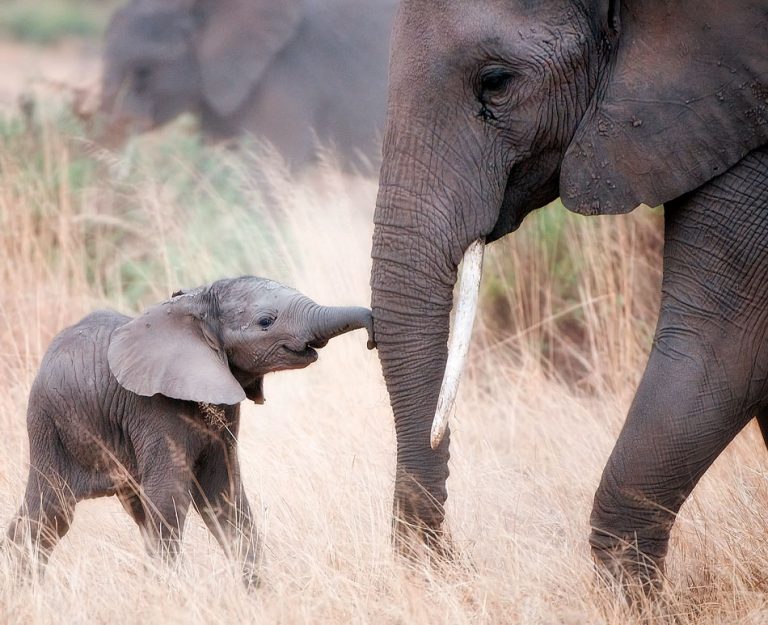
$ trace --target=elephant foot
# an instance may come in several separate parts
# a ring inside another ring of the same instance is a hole
[[[254,570],[244,570],[242,573],[242,580],[245,587],[248,592],[253,592],[259,589],[262,585],[262,580],[260,575],[258,571]]]
[[[454,560],[454,549],[449,535],[443,526],[445,516],[444,505],[447,495],[445,484],[447,477],[447,467],[441,467],[436,475],[418,476],[398,466],[393,507],[392,536],[394,549],[397,553],[410,560],[421,560],[425,558],[435,562],[450,562]],[[431,484],[432,488],[427,488],[424,484]]]
[[[644,550],[638,538],[622,539],[603,531],[595,529],[591,532],[590,541],[598,585],[624,598],[630,606],[641,606],[654,601],[659,597],[662,589],[664,572],[664,555],[650,555],[648,550]]]
[[[396,516],[393,519],[392,536],[393,548],[398,555],[413,562],[426,560],[436,565],[454,562],[456,558],[456,552],[449,534],[441,526],[433,527],[419,521],[409,520]]]
[[[0,542],[0,558],[6,560],[6,564],[5,568],[9,575],[8,579],[13,583],[24,586],[35,583],[35,581],[41,581],[45,578],[46,558],[41,554],[35,554],[32,549],[15,544],[7,540]]]

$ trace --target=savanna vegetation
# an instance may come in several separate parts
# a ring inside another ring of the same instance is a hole
[[[104,0],[98,3],[91,0],[5,0],[0,8],[0,34],[18,41],[32,44],[49,45],[67,38],[98,39],[106,24],[112,11],[120,3],[115,0]]]
[[[339,338],[326,348],[316,366],[266,379],[266,406],[245,406],[240,445],[245,482],[267,545],[263,587],[250,595],[197,518],[189,519],[183,557],[175,571],[164,569],[145,556],[137,530],[115,499],[81,504],[72,528],[57,550],[43,579],[17,580],[8,557],[0,555],[0,622],[369,623],[763,623],[768,613],[768,562],[762,521],[768,506],[765,451],[753,425],[743,432],[715,464],[685,507],[675,528],[663,600],[636,613],[596,587],[586,539],[591,498],[642,369],[653,332],[659,287],[663,220],[660,210],[642,209],[622,218],[581,218],[555,205],[530,216],[518,233],[490,246],[479,318],[454,424],[448,516],[459,557],[454,564],[436,567],[396,559],[388,542],[395,443],[389,405],[376,357],[356,334]],[[63,95],[27,114],[8,109],[0,119],[0,486],[0,528],[13,515],[22,498],[27,458],[24,412],[29,389],[48,341],[62,328],[99,306],[134,312],[182,287],[201,284],[221,276],[248,273],[278,278],[326,304],[367,304],[375,180],[341,174],[331,160],[297,179],[255,143],[236,150],[202,144],[184,123],[111,152],[95,144]],[[18,25],[27,4],[11,2],[0,10],[0,30],[23,40],[52,41]],[[56,26],[60,34],[93,36],[104,22],[88,16],[88,26]]]

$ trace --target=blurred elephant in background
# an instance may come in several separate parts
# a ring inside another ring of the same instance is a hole
[[[106,140],[122,139],[128,131],[145,131],[163,125],[186,111],[198,115],[203,133],[212,138],[229,138],[246,131],[272,143],[292,166],[299,168],[314,160],[318,144],[336,146],[344,165],[362,167],[379,162],[380,133],[385,115],[389,37],[396,1],[387,0],[133,0],[115,13],[106,32],[101,107],[106,117]]]
[[[640,204],[665,205],[665,254],[660,317],[649,361],[623,429],[606,466],[594,500],[590,541],[594,558],[611,577],[653,588],[663,564],[676,514],[704,472],[744,425],[768,404],[768,14],[764,1],[560,0],[466,0],[403,0],[394,23],[388,109],[373,243],[371,285],[375,335],[394,414],[398,445],[394,509],[395,540],[407,550],[415,538],[441,549],[450,445],[446,422],[462,361],[447,345],[457,267],[468,250],[463,271],[477,283],[457,305],[456,316],[470,332],[482,258],[482,246],[517,229],[528,213],[560,197],[567,208],[583,215],[626,214]]]

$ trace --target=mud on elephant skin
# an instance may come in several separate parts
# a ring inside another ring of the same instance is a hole
[[[393,30],[388,110],[372,254],[372,306],[379,353],[392,405],[398,442],[394,508],[395,539],[403,547],[414,537],[432,545],[443,545],[449,439],[442,413],[431,431],[438,403],[445,409],[455,388],[440,392],[444,374],[455,382],[455,361],[447,349],[453,289],[462,255],[470,249],[475,271],[482,262],[476,241],[491,242],[519,228],[526,215],[560,196],[567,208],[585,215],[627,213],[641,203],[665,206],[666,222],[663,294],[658,328],[647,368],[594,500],[591,543],[596,561],[622,581],[654,584],[663,563],[675,514],[711,462],[768,398],[768,56],[765,52],[768,15],[762,2],[611,0],[572,1],[476,0],[452,3],[435,0],[403,0]]]
[[[317,156],[317,145],[337,147],[344,165],[366,169],[369,161],[377,166],[386,104],[388,41],[397,0],[279,0],[132,0],[116,12],[106,33],[101,108],[107,116],[105,138],[113,143],[128,131],[142,131],[161,126],[186,111],[198,115],[203,133],[212,138],[228,138],[246,131],[274,145],[293,167],[302,167]]]
[[[241,478],[237,448],[241,400],[264,403],[263,378],[269,372],[306,367],[317,359],[317,350],[334,337],[359,328],[367,328],[372,347],[370,310],[358,307],[323,307],[294,290],[270,280],[247,276],[221,280],[188,292],[179,291],[169,300],[151,307],[136,319],[108,310],[95,312],[59,334],[46,352],[30,393],[27,416],[30,451],[30,468],[24,503],[7,531],[6,546],[12,548],[23,571],[36,560],[42,569],[56,543],[69,529],[78,500],[116,495],[140,529],[148,551],[165,559],[177,555],[190,503],[196,509],[225,551],[241,561],[244,580],[249,586],[257,581],[261,547]]]

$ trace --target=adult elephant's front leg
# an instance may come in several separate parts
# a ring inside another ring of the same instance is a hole
[[[429,442],[431,426],[431,420],[425,420],[412,425],[407,431],[399,422],[395,424],[399,445],[396,473],[392,523],[394,545],[398,552],[407,557],[416,557],[422,553],[422,547],[426,547],[427,555],[448,559],[454,556],[449,534],[442,526],[445,512],[444,503],[447,497],[446,483],[449,472],[448,468],[450,432],[446,434],[438,449],[432,450]]]
[[[768,405],[764,405],[758,412],[757,417],[757,422],[764,442],[767,448],[768,446]]]
[[[653,584],[666,556],[670,530],[678,510],[708,467],[765,401],[768,385],[768,225],[768,150],[753,152],[730,171],[691,194],[666,206],[665,260],[661,312],[652,353],[624,427],[604,471],[595,499],[591,520],[593,528],[590,541],[596,560],[618,580]]]

